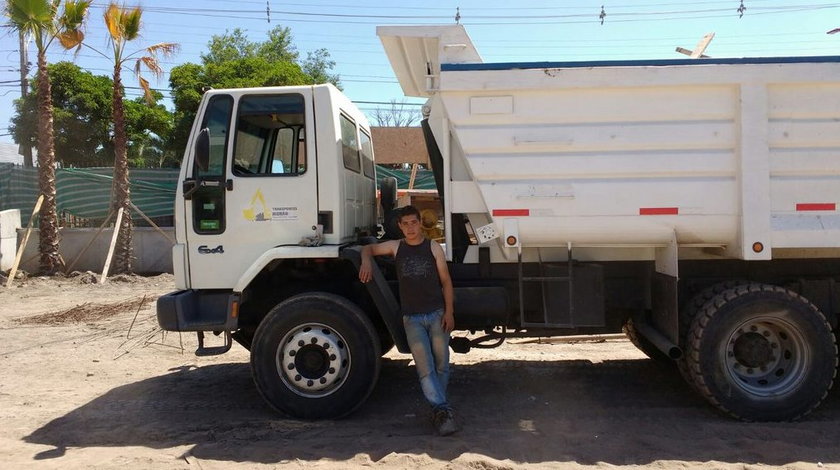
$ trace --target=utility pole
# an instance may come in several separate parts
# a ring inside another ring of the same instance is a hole
[[[27,51],[28,41],[25,40],[24,34],[21,30],[19,34],[20,67],[21,81],[21,99],[24,99],[28,94],[28,55]],[[24,167],[29,168],[33,168],[33,162],[32,149],[28,142],[19,145],[19,152],[24,158]]]

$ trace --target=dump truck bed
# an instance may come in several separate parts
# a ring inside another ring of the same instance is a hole
[[[439,27],[383,27],[378,31],[406,94],[430,97],[432,128],[438,142],[450,135],[447,169],[451,211],[486,217],[500,227],[514,217],[523,246],[659,246],[675,237],[679,246],[721,246],[729,256],[742,259],[769,259],[774,248],[840,248],[840,104],[840,57],[819,57],[582,62],[483,63],[461,26]],[[420,81],[417,68],[429,73]]]

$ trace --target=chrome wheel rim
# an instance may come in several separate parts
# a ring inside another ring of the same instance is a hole
[[[329,395],[339,389],[346,380],[351,365],[350,354],[346,341],[338,332],[326,325],[315,323],[308,323],[299,326],[287,333],[281,341],[278,347],[275,361],[278,374],[286,386],[296,394],[309,398],[317,398]]]
[[[778,317],[762,316],[743,322],[735,328],[723,347],[725,369],[734,384],[749,394],[760,397],[772,397],[786,394],[800,386],[807,376],[811,352],[802,332],[792,324]]]

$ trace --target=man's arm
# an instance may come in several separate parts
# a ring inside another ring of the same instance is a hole
[[[372,279],[372,257],[374,256],[389,255],[394,256],[399,243],[397,240],[391,240],[386,242],[374,244],[366,245],[363,246],[361,252],[361,264],[359,272],[359,278],[361,282],[366,283]]]
[[[438,273],[441,283],[444,300],[444,314],[442,320],[442,326],[447,332],[451,332],[454,328],[454,293],[451,278],[443,249],[439,243],[432,241],[432,252],[434,256]]]

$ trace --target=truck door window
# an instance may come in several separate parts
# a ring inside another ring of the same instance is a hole
[[[364,130],[361,130],[360,135],[360,153],[361,153],[364,175],[372,179],[375,179],[375,174],[372,143],[371,138]]]
[[[304,119],[304,96],[297,94],[285,94],[283,95],[256,95],[246,96],[241,99],[237,116],[237,124],[232,165],[233,174],[241,177],[279,175],[298,175],[306,172]]]
[[[344,167],[358,173],[362,170],[359,158],[359,153],[358,142],[355,123],[346,116],[341,113],[340,118],[341,142]]]
[[[228,134],[233,105],[233,97],[226,95],[218,95],[211,97],[204,115],[201,128],[209,129],[210,146],[209,151],[209,161],[206,169],[200,168],[198,164],[193,164],[193,178],[212,184],[204,184],[199,186],[192,196],[193,206],[193,226],[196,233],[203,234],[216,234],[224,232],[225,227],[224,208],[225,190],[223,182],[225,177],[224,173]]]

